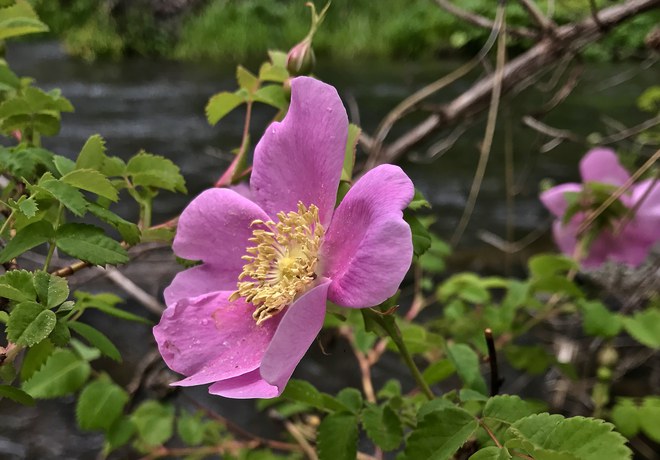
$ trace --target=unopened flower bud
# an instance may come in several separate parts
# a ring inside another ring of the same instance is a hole
[[[289,50],[287,57],[287,69],[292,76],[309,75],[313,70],[315,63],[315,55],[312,46],[311,38],[309,36]]]

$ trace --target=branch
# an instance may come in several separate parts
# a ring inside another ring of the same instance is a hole
[[[531,0],[518,0],[532,18],[546,34],[554,35],[556,28],[556,24],[552,20],[547,17],[541,12],[536,4]]]
[[[557,28],[555,37],[546,37],[525,53],[510,61],[503,69],[502,93],[506,94],[517,84],[526,79],[525,86],[531,85],[533,81],[529,77],[539,74],[548,69],[549,65],[567,55],[574,54],[589,44],[604,36],[605,31],[639,14],[652,9],[660,5],[660,0],[630,0],[625,3],[606,8],[597,13],[603,29],[590,17],[578,22],[567,24]],[[428,117],[417,126],[400,137],[388,146],[384,146],[384,150],[378,159],[378,164],[392,163],[413,146],[438,130],[452,126],[469,117],[481,113],[486,106],[495,85],[496,76],[492,74],[475,83],[472,87],[450,102],[440,107],[438,112]]]
[[[463,9],[455,5],[448,0],[435,0],[438,5],[446,11],[464,21],[479,27],[487,29],[492,29],[495,24],[492,20],[468,10]],[[522,27],[509,29],[508,32],[512,35],[524,38],[537,38],[538,34],[530,29]]]

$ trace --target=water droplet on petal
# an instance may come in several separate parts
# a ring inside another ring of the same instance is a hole
[[[209,320],[205,318],[201,320],[201,325],[206,326],[208,324]]]

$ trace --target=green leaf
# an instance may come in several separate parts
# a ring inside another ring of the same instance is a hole
[[[520,419],[535,413],[534,407],[519,397],[514,395],[500,395],[489,398],[482,413],[486,423],[497,422],[510,425]]]
[[[121,362],[121,354],[112,342],[102,333],[93,327],[83,323],[77,322],[70,322],[69,327],[89,342],[92,345],[100,350],[105,355],[118,362]]]
[[[75,215],[80,217],[85,214],[87,207],[87,202],[84,198],[81,192],[74,187],[66,183],[56,179],[49,179],[45,180],[39,181],[38,186],[33,186],[32,188],[40,191],[44,191],[60,202]]]
[[[54,231],[51,224],[45,221],[37,221],[19,230],[14,238],[11,239],[0,253],[0,263],[4,263],[17,257],[27,251],[33,248],[49,241],[54,235]]]
[[[106,157],[103,162],[103,165],[100,171],[103,174],[109,177],[115,177],[124,176],[126,169],[126,163],[122,159],[118,157],[113,156],[111,157]]]
[[[254,94],[253,99],[255,101],[264,103],[279,109],[280,110],[286,109],[289,103],[286,97],[282,86],[278,85],[268,85],[258,89]]]
[[[81,291],[76,291],[74,295],[77,299],[81,308],[94,308],[112,316],[131,321],[139,322],[151,325],[151,322],[142,317],[117,308],[115,305],[123,301],[122,299],[112,294],[108,293],[97,294],[95,295]]]
[[[74,338],[70,340],[71,349],[72,348],[80,358],[88,362],[98,359],[101,355],[101,351],[97,348],[92,346],[87,346],[82,342]]]
[[[7,336],[9,340],[17,344],[27,346],[33,346],[48,336],[55,326],[57,320],[55,313],[49,310],[45,310],[43,306],[35,302],[27,301],[17,305],[10,314],[9,321],[7,327]]]
[[[0,40],[4,40],[8,38],[12,37],[41,32],[45,32],[49,30],[47,25],[40,21],[37,15],[34,11],[29,2],[25,0],[17,0],[15,4],[0,9]]]
[[[32,197],[24,200],[25,196],[22,196],[18,203],[18,208],[20,212],[28,218],[33,218],[38,210],[38,206],[36,202]]]
[[[59,349],[50,355],[45,364],[38,371],[34,373],[30,379],[23,384],[23,390],[35,398],[52,398],[62,396],[73,392],[82,386],[89,376],[91,370],[89,364],[77,356],[74,352],[64,349]]]
[[[77,188],[91,192],[115,202],[118,200],[118,194],[117,190],[106,176],[99,172],[93,169],[76,169],[63,176],[60,180]]]
[[[88,203],[88,211],[104,222],[112,226],[117,229],[126,243],[134,245],[140,242],[140,231],[138,226],[126,220],[109,210],[95,203]]]
[[[495,446],[489,446],[481,449],[471,456],[470,455],[469,460],[509,460],[513,458],[509,452],[506,448],[499,448]]]
[[[289,78],[289,74],[285,67],[274,65],[268,62],[264,62],[261,66],[259,72],[259,80],[264,81],[270,81],[279,83],[283,83],[285,81]]]
[[[2,275],[0,278],[0,297],[2,297],[20,302],[31,300],[36,300],[36,292],[33,285],[33,274],[25,270],[10,270]]]
[[[50,355],[54,352],[55,348],[50,340],[43,340],[27,350],[20,371],[20,377],[22,381],[26,381],[30,379],[33,374],[45,363]]]
[[[97,380],[87,385],[82,391],[79,396],[76,408],[76,416],[79,427],[83,430],[101,430],[108,431],[112,425],[120,416],[129,398],[125,390],[112,382],[107,376],[103,375]]]
[[[156,401],[150,400],[141,404],[134,412],[131,416],[131,420],[135,425],[139,437],[142,442],[148,446],[157,446],[166,442],[173,435],[174,417],[174,408],[169,405],[162,404]]]
[[[129,160],[127,164],[125,173],[130,177],[134,186],[151,187],[160,188],[174,192],[175,191],[186,193],[185,181],[181,175],[178,166],[168,159],[163,157],[144,152],[140,152]]]
[[[359,413],[362,407],[363,401],[360,391],[354,388],[345,388],[339,392],[336,397],[337,401],[344,405],[349,411],[355,414]]]
[[[410,460],[424,459],[435,460],[449,460],[453,455],[472,435],[476,430],[478,426],[477,420],[465,410],[455,407],[444,409],[430,413],[423,418],[408,438],[403,458]]]
[[[51,342],[55,345],[61,347],[68,345],[71,339],[71,334],[68,325],[68,323],[62,320],[59,320],[51,332],[48,337]]]
[[[654,396],[645,397],[639,410],[640,418],[640,426],[642,431],[651,439],[657,443],[660,443],[660,423],[657,422],[660,421],[660,397]]]
[[[200,414],[192,414],[188,412],[183,412],[177,419],[177,432],[182,441],[189,446],[196,446],[201,444],[204,439],[204,432],[205,424]]]
[[[60,155],[54,155],[53,160],[57,171],[63,176],[69,173],[75,169],[75,162],[68,158]]]
[[[478,355],[466,344],[458,343],[447,346],[447,353],[449,358],[452,362],[465,386],[486,395],[487,391],[486,384],[480,372]]]
[[[253,94],[258,88],[260,84],[258,78],[242,66],[239,65],[237,68],[236,77],[238,84],[240,88],[246,90],[249,94]]]
[[[330,396],[317,390],[313,385],[306,381],[293,379],[289,381],[281,397],[306,404],[315,408],[328,411],[341,410],[345,409],[343,405],[335,400]]]
[[[529,416],[517,421],[507,430],[506,435],[508,439],[505,443],[505,447],[525,450],[527,454],[539,459],[558,459],[601,460],[605,458],[619,459],[623,460],[631,458],[632,452],[626,446],[626,439],[618,433],[613,431],[614,425],[597,419],[581,417],[574,417],[565,419],[562,415],[544,413]]]
[[[7,385],[0,385],[0,398],[4,397],[12,400],[20,404],[28,406],[33,406],[35,403],[34,399],[28,394],[22,390],[18,388]]]
[[[510,344],[504,348],[506,357],[510,364],[517,369],[521,369],[526,371],[533,375],[537,375],[545,372],[548,367],[555,363],[555,359],[540,345],[524,346],[519,346]]]
[[[355,460],[357,453],[358,427],[357,421],[357,417],[353,414],[342,412],[338,412],[325,417],[318,428],[317,445],[319,460]]]
[[[348,132],[341,177],[341,181],[350,182],[352,178],[355,161],[357,144],[362,130],[356,125],[351,123],[348,128]]]
[[[216,124],[225,116],[234,109],[246,101],[244,95],[237,93],[221,92],[211,97],[206,106],[205,111],[208,122],[212,126]]]
[[[584,312],[583,323],[584,332],[593,336],[608,338],[614,337],[618,335],[623,325],[620,316],[613,313],[601,302],[597,301],[584,301],[579,304]]]
[[[424,379],[428,385],[433,385],[444,380],[454,374],[456,370],[453,364],[450,360],[446,359],[442,359],[435,362],[430,365],[424,370],[423,375]]]
[[[121,416],[114,422],[106,434],[107,447],[106,448],[108,452],[116,449],[126,444],[136,432],[136,426],[128,416]]]
[[[410,226],[412,233],[413,249],[415,256],[419,257],[425,253],[431,246],[431,236],[427,229],[417,217],[408,210],[404,210],[404,219]]]
[[[648,309],[641,312],[637,312],[634,316],[623,319],[624,329],[637,341],[650,348],[656,349],[660,348],[660,309]]]
[[[107,158],[105,154],[106,149],[104,140],[100,135],[96,134],[89,137],[82,149],[76,161],[75,169],[91,169],[100,171],[103,166],[105,159]]]
[[[401,421],[396,413],[387,405],[379,406],[368,402],[361,415],[362,423],[369,438],[384,451],[390,451],[398,448],[403,440],[403,431]]]
[[[555,275],[564,275],[571,270],[577,270],[579,267],[577,263],[572,259],[565,256],[553,254],[543,254],[532,257],[528,263],[530,271],[533,277],[539,278],[543,278]]]
[[[612,409],[610,416],[611,420],[615,424],[618,431],[628,438],[632,438],[639,432],[640,428],[641,414],[638,406],[629,398],[620,398]]]
[[[56,243],[57,247],[64,252],[72,256],[96,265],[115,264],[121,264],[129,261],[129,256],[125,249],[116,241],[105,235],[102,229],[92,225],[76,223],[70,223],[62,226],[57,230]]]
[[[68,281],[64,278],[52,275],[42,271],[34,272],[34,288],[38,296],[40,303],[49,309],[53,308],[61,304],[68,298],[69,292]]]

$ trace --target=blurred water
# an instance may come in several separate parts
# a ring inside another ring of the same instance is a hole
[[[31,43],[10,46],[7,59],[17,74],[35,77],[40,88],[61,88],[77,110],[63,116],[61,135],[43,141],[45,146],[60,154],[74,157],[91,134],[99,133],[106,139],[109,153],[126,158],[142,149],[171,158],[183,171],[191,197],[211,185],[230,161],[229,150],[239,145],[242,127],[242,113],[231,114],[216,127],[209,127],[204,116],[205,103],[214,92],[235,89],[234,65],[189,64],[141,59],[89,64],[69,58],[53,43]],[[492,258],[496,261],[478,266],[501,271],[501,255],[477,239],[477,231],[484,229],[503,235],[508,215],[504,197],[503,125],[509,122],[513,135],[517,193],[514,212],[514,227],[518,237],[546,224],[546,214],[537,201],[539,179],[550,176],[559,181],[577,179],[576,164],[585,149],[568,143],[546,154],[538,155],[538,147],[548,140],[521,125],[520,116],[537,110],[549,96],[533,90],[505,103],[480,197],[461,249],[471,261]],[[455,61],[411,63],[359,62],[322,63],[317,75],[335,86],[367,132],[372,132],[386,112],[411,93],[461,64]],[[75,427],[73,398],[37,404],[36,408],[24,408],[4,400],[0,404],[0,459],[94,458],[100,447],[100,435],[79,433]],[[589,65],[581,84],[564,104],[544,120],[552,126],[571,129],[584,136],[603,129],[599,116],[606,114],[630,127],[646,117],[635,109],[635,100],[645,88],[657,82],[657,68],[641,70],[638,63]],[[416,148],[402,165],[432,204],[437,220],[434,228],[441,237],[450,238],[464,207],[478,155],[478,145],[484,132],[482,122],[474,123],[450,151],[433,162],[423,160],[432,141]],[[347,385],[359,387],[359,371],[347,344],[333,340],[324,347],[329,357],[313,346],[295,376],[314,380],[323,391],[335,392]],[[117,344],[124,357],[123,365],[101,362],[119,383],[125,386],[153,341],[149,328],[129,323],[116,328],[103,317],[91,315],[90,320]],[[196,399],[259,434],[275,436],[282,428],[254,411],[252,402],[230,401],[208,396],[203,388],[185,390]],[[128,267],[128,276],[155,296],[160,294],[177,269],[168,253],[158,253]],[[191,198],[165,193],[154,205],[154,223],[178,214]],[[386,359],[373,372],[377,383],[393,377],[402,378],[404,389],[412,387],[410,379],[402,376],[399,361]],[[258,106],[253,119],[253,139],[258,139],[273,110]],[[600,89],[606,79],[632,71],[633,77],[613,89]],[[436,103],[448,100],[468,88],[468,82],[458,84],[434,98]],[[96,291],[111,289],[106,280],[79,281],[85,290]],[[394,137],[412,126],[421,118],[411,116],[395,128]],[[145,315],[139,305],[129,301],[124,308]],[[127,206],[119,211],[128,217],[135,217],[136,209]],[[546,236],[541,245],[550,245]]]

